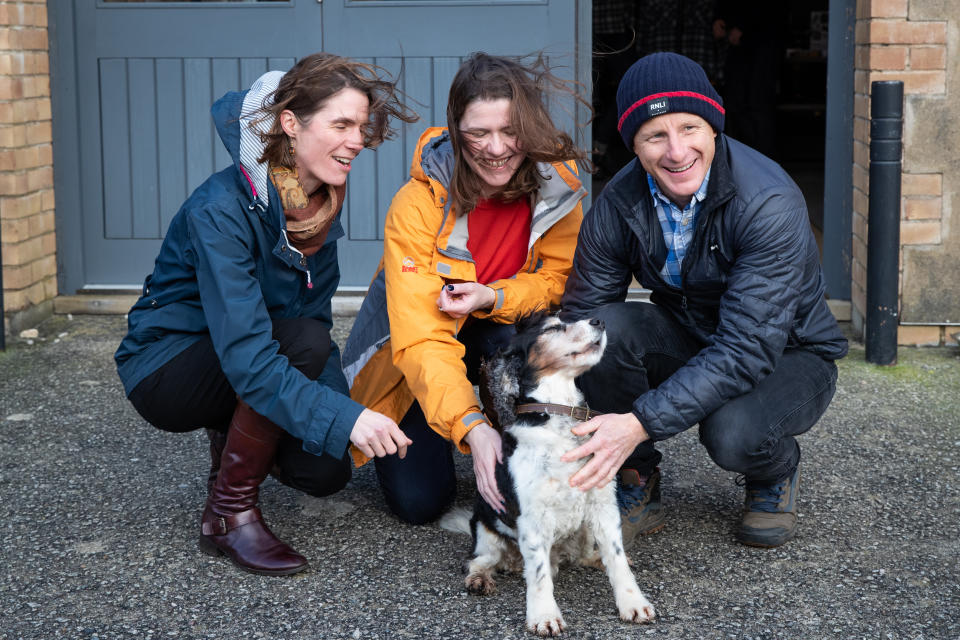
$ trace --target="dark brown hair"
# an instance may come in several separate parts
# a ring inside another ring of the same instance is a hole
[[[305,126],[327,100],[346,87],[356,89],[368,97],[370,119],[364,133],[364,147],[373,148],[396,134],[390,123],[391,117],[407,122],[415,122],[419,116],[400,102],[397,89],[387,73],[381,68],[327,53],[316,53],[300,59],[281,79],[277,88],[273,93],[273,103],[262,107],[262,116],[257,122],[273,118],[269,132],[260,135],[266,146],[258,161],[288,167],[294,167],[294,159],[290,152],[290,142],[280,123],[280,112],[290,110]]]
[[[586,152],[575,145],[570,136],[556,127],[549,114],[545,99],[548,94],[563,93],[570,95],[592,113],[591,105],[576,90],[576,83],[560,79],[551,73],[544,55],[539,53],[530,64],[524,64],[518,59],[489,55],[480,51],[470,55],[460,67],[451,85],[447,109],[447,121],[455,158],[454,170],[448,195],[458,215],[466,214],[474,208],[484,186],[482,179],[471,170],[464,156],[467,147],[458,125],[469,104],[476,100],[494,100],[504,98],[510,100],[510,118],[512,127],[516,132],[519,147],[527,156],[498,197],[508,201],[528,197],[538,191],[540,178],[536,163],[576,160],[589,171],[592,167]]]

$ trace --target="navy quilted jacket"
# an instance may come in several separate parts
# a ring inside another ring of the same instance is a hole
[[[847,343],[825,301],[819,255],[801,191],[779,165],[749,147],[720,134],[708,188],[693,239],[682,265],[683,284],[678,289],[666,283],[659,273],[668,254],[643,168],[636,158],[613,178],[584,217],[573,266],[561,303],[566,317],[582,317],[601,305],[624,300],[632,278],[651,291],[651,301],[662,306],[705,344],[701,351],[660,386],[637,397],[632,409],[654,441],[662,440],[692,426],[730,400],[750,390],[775,368],[785,349],[805,349],[831,361],[847,353]]]

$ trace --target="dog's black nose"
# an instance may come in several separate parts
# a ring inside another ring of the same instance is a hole
[[[591,326],[599,327],[601,330],[604,329],[604,324],[603,320],[595,318],[591,318],[589,322]]]

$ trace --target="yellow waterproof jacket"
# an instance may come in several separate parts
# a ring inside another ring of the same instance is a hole
[[[456,337],[466,319],[453,319],[437,309],[436,300],[444,284],[476,281],[476,267],[467,246],[469,216],[457,216],[446,197],[455,159],[446,128],[430,128],[421,136],[412,164],[410,180],[397,192],[386,215],[383,258],[361,307],[343,352],[343,366],[354,400],[399,422],[416,398],[431,428],[468,454],[470,449],[463,439],[468,431],[485,420],[462,358],[466,350]],[[558,304],[570,270],[582,217],[581,200],[586,194],[572,163],[539,164],[543,179],[533,205],[527,261],[515,276],[488,283],[497,293],[493,309],[473,312],[472,316],[510,324],[526,313]],[[355,448],[351,450],[358,467],[368,459]]]

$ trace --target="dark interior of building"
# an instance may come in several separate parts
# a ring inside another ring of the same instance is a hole
[[[594,178],[595,193],[631,156],[616,132],[616,87],[619,79],[634,60],[654,51],[674,51],[699,62],[724,101],[726,112],[725,133],[776,159],[790,174],[805,193],[812,226],[818,237],[823,225],[823,182],[826,112],[828,0],[795,0],[788,3],[765,0],[594,0],[594,107],[596,112],[593,134],[598,171]]]

